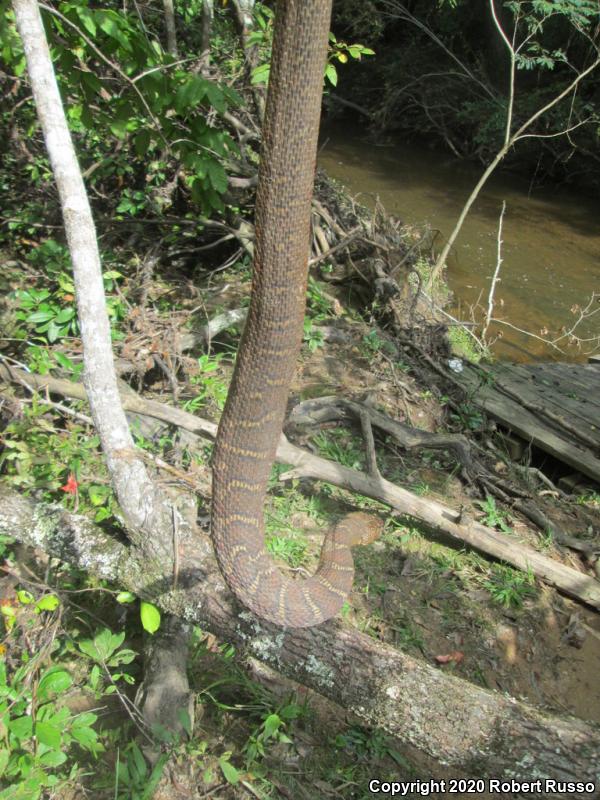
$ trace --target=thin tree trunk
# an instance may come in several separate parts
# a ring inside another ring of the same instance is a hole
[[[214,0],[203,0],[202,7],[201,53],[200,54],[200,71],[206,71],[210,63],[210,44],[214,14]]]
[[[176,27],[174,5],[173,0],[163,0],[164,13],[165,17],[165,23],[167,38],[167,47],[168,51],[174,58],[178,58],[178,51]]]
[[[84,358],[84,381],[95,427],[98,432],[113,486],[127,522],[130,538],[149,559],[173,561],[173,538],[171,532],[174,525],[184,534],[190,534],[190,527],[177,508],[177,503],[155,487],[134,444],[120,400],[114,366],[109,319],[107,313],[100,258],[91,210],[61,100],[38,7],[36,0],[15,0],[14,5],[17,26],[23,42],[30,82],[60,199],[66,234],[73,267],[76,298]]]
[[[316,690],[349,710],[365,724],[379,727],[405,744],[439,763],[438,778],[446,777],[448,768],[467,777],[543,782],[527,796],[587,799],[599,797],[600,726],[571,717],[558,717],[507,696],[487,691],[383,644],[335,620],[313,628],[290,630],[271,625],[240,608],[225,586],[216,565],[207,535],[182,548],[176,586],[171,571],[148,570],[129,549],[85,518],[67,513],[61,506],[40,504],[0,485],[0,534],[9,535],[133,592],[173,614],[235,644],[284,675]],[[550,793],[544,780],[596,782],[593,791],[577,790]],[[503,796],[516,796],[516,790]]]
[[[232,4],[234,11],[240,39],[245,57],[249,82],[252,76],[252,71],[258,66],[258,62],[256,49],[249,41],[249,36],[253,28],[253,13],[255,4],[255,0],[232,0]],[[250,83],[252,89],[252,93],[259,119],[262,121],[264,115],[266,99],[265,98],[265,86],[260,84],[254,85]]]

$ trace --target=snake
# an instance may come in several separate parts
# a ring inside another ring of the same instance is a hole
[[[349,514],[326,532],[315,574],[299,580],[283,573],[274,563],[265,546],[264,507],[268,483],[284,421],[288,395],[302,341],[310,243],[310,222],[324,71],[327,52],[332,0],[277,0],[270,72],[263,128],[255,212],[255,237],[250,304],[225,405],[218,428],[212,459],[212,492],[211,535],[216,559],[225,581],[238,600],[256,615],[279,626],[299,629],[319,624],[337,615],[352,588],[354,570],[351,547],[370,543],[380,535],[381,521],[360,511]]]

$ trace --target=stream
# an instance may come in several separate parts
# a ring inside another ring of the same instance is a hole
[[[600,202],[566,187],[548,186],[532,190],[526,179],[505,172],[493,175],[474,204],[448,260],[447,279],[453,295],[453,305],[448,309],[461,320],[471,320],[474,306],[479,305],[474,318],[481,322],[487,308],[489,289],[497,262],[498,225],[503,201],[507,202],[502,235],[502,265],[494,299],[494,316],[511,325],[547,339],[559,337],[563,328],[569,330],[577,318],[579,310],[588,304],[599,313],[578,325],[577,335],[585,339],[600,334]],[[387,211],[409,225],[439,231],[433,243],[440,250],[483,168],[415,144],[400,141],[378,146],[367,140],[366,133],[346,125],[324,130],[318,164],[367,205],[372,205],[378,196]],[[572,360],[585,362],[589,345],[582,348],[562,342],[563,354],[541,340],[520,333],[508,325],[492,323],[487,333],[495,356],[514,361]]]

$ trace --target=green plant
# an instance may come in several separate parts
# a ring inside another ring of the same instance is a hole
[[[199,386],[200,390],[196,396],[184,402],[182,407],[187,411],[194,412],[207,405],[207,401],[212,401],[219,409],[223,409],[227,395],[228,388],[222,376],[221,362],[224,357],[223,352],[211,356],[207,354],[198,357],[198,373],[190,378],[191,385]]]
[[[522,572],[501,564],[492,566],[490,578],[482,583],[490,593],[493,600],[507,608],[520,608],[526,598],[535,596],[535,577],[532,571]]]
[[[53,349],[45,345],[31,345],[26,350],[26,362],[29,368],[34,372],[41,375],[46,375],[52,370],[57,368],[69,374],[73,380],[78,380],[83,370],[83,362],[77,364],[71,359],[63,353],[58,350]]]
[[[497,528],[506,533],[513,533],[507,522],[509,518],[508,514],[497,507],[495,499],[491,496],[487,495],[485,501],[476,501],[476,504],[486,513],[482,520],[488,527]]]
[[[458,408],[455,413],[450,414],[450,418],[458,423],[461,427],[463,426],[468,428],[473,431],[480,430],[483,426],[484,422],[484,418],[480,409],[472,403],[464,402]]]
[[[276,744],[291,744],[292,741],[285,732],[293,722],[299,718],[305,712],[305,708],[292,702],[279,706],[276,711],[264,714],[258,726],[250,735],[244,747],[244,753],[249,767],[254,765],[265,757],[269,745]]]
[[[381,338],[377,329],[372,329],[369,333],[364,335],[362,339],[362,348],[365,355],[368,359],[370,359],[381,351],[384,345],[384,342]]]
[[[82,145],[81,150],[94,168],[88,176],[89,185],[96,186],[110,183],[120,189],[126,175],[130,186],[124,188],[116,205],[121,213],[136,214],[145,208],[160,212],[172,202],[165,189],[164,153],[180,173],[193,201],[205,212],[224,209],[222,197],[227,188],[227,175],[222,161],[238,152],[237,144],[214,120],[242,100],[233,89],[216,83],[193,71],[188,71],[160,46],[158,37],[150,35],[136,14],[120,8],[98,8],[88,5],[87,0],[70,0],[55,8],[41,10],[62,88],[71,101],[67,112],[70,128]],[[25,66],[21,42],[16,33],[13,13],[4,5],[0,22],[1,56],[11,74],[19,78]],[[39,185],[49,180],[47,159],[36,152],[25,167],[31,174],[29,179]],[[15,98],[19,121],[25,130],[35,126],[30,103],[22,104]],[[130,188],[132,177],[140,179],[137,188]]]
[[[320,455],[348,467],[355,469],[361,469],[364,465],[364,454],[355,437],[349,435],[348,432],[342,429],[335,429],[330,431],[320,433],[313,437],[312,441],[317,447]]]
[[[320,329],[315,327],[311,318],[305,315],[304,322],[304,331],[303,340],[308,346],[310,352],[314,352],[319,348],[324,346],[324,338],[323,333]]]
[[[76,640],[78,651],[93,662],[90,671],[88,681],[88,687],[95,693],[97,697],[117,692],[117,682],[121,679],[132,686],[135,682],[134,675],[121,668],[125,665],[129,665],[135,660],[136,652],[128,648],[121,648],[126,636],[125,632],[113,633],[109,628],[102,628],[92,638]]]
[[[165,765],[169,758],[169,753],[162,753],[153,768],[149,768],[139,747],[135,741],[131,741],[125,747],[123,751],[117,750],[117,762],[115,766],[114,789],[114,800],[151,800],[161,778]]]
[[[69,256],[65,247],[52,239],[48,239],[30,252],[30,261],[42,271],[43,277],[38,280],[38,285],[25,289],[16,290],[11,296],[16,307],[15,318],[25,324],[19,333],[24,337],[29,335],[43,342],[54,343],[68,336],[77,336],[79,330],[74,298],[75,291],[72,277],[69,270]],[[116,282],[123,276],[116,270],[108,270],[103,273],[104,288],[107,295],[107,309],[112,322],[116,323],[125,317],[125,309],[120,298],[109,294],[116,289]],[[73,371],[73,364],[65,355],[54,352],[53,356],[62,368]],[[42,360],[42,368],[46,369],[49,365]]]
[[[593,491],[588,491],[582,494],[577,497],[577,503],[583,505],[589,505],[593,507],[600,508],[600,493],[592,490]]]
[[[95,756],[104,749],[93,727],[98,716],[90,711],[74,715],[64,703],[64,697],[74,682],[70,673],[61,663],[46,667],[48,651],[44,649],[33,655],[24,650],[21,655],[21,665],[10,669],[4,655],[6,645],[2,645],[2,655],[0,659],[0,796],[3,800],[37,800],[48,792],[55,794],[74,780],[80,770],[78,759],[79,748]],[[20,591],[21,605],[30,606],[39,613],[41,608],[51,608],[42,598],[37,601],[27,592]],[[23,626],[27,628],[27,619],[19,615],[23,620]]]
[[[413,771],[408,763],[392,745],[391,741],[387,735],[377,729],[370,731],[361,727],[356,726],[349,728],[345,734],[338,734],[335,738],[334,743],[337,748],[349,751],[359,759],[363,760],[372,759],[380,761],[386,757],[390,757],[404,770]]]
[[[451,347],[452,353],[469,361],[476,364],[479,363],[484,356],[489,357],[489,352],[479,344],[479,342],[471,333],[467,328],[460,325],[452,325],[448,330],[447,336]]]
[[[97,522],[111,518],[115,510],[115,502],[104,464],[99,454],[99,438],[90,434],[86,426],[76,422],[67,421],[62,429],[49,421],[48,414],[52,409],[41,400],[38,395],[33,395],[31,403],[23,407],[23,415],[6,426],[2,439],[3,448],[0,454],[0,468],[7,482],[22,489],[43,491],[45,498],[53,500],[59,498],[66,502],[72,497],[79,511],[89,511]]]
[[[268,534],[266,540],[266,546],[269,552],[288,563],[291,567],[296,568],[302,565],[306,558],[307,546],[305,542],[291,537],[274,534]]]
[[[307,306],[313,319],[318,320],[323,320],[332,314],[332,302],[327,295],[323,284],[309,276],[307,288]]]
[[[403,651],[409,648],[423,650],[424,646],[423,638],[418,630],[409,622],[405,622],[401,624],[394,624],[393,628],[396,642]]]
[[[32,288],[28,290],[19,290],[13,295],[19,309],[16,313],[16,318],[26,323],[26,327],[34,333],[52,343],[70,334],[76,335],[78,331],[76,312],[73,304],[62,306],[54,299],[48,289],[38,289]]]
[[[331,31],[329,34],[329,43],[328,62],[326,66],[325,76],[327,81],[333,86],[337,86],[338,80],[338,76],[337,69],[335,65],[336,61],[343,64],[348,62],[349,57],[355,60],[361,60],[362,56],[369,55],[375,55],[373,50],[358,43],[350,44],[337,40],[336,36]]]

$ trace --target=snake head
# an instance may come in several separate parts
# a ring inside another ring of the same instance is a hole
[[[383,521],[374,515],[363,512],[352,512],[344,517],[339,525],[344,527],[344,536],[351,547],[358,545],[365,546],[378,539],[381,535],[384,525]]]

